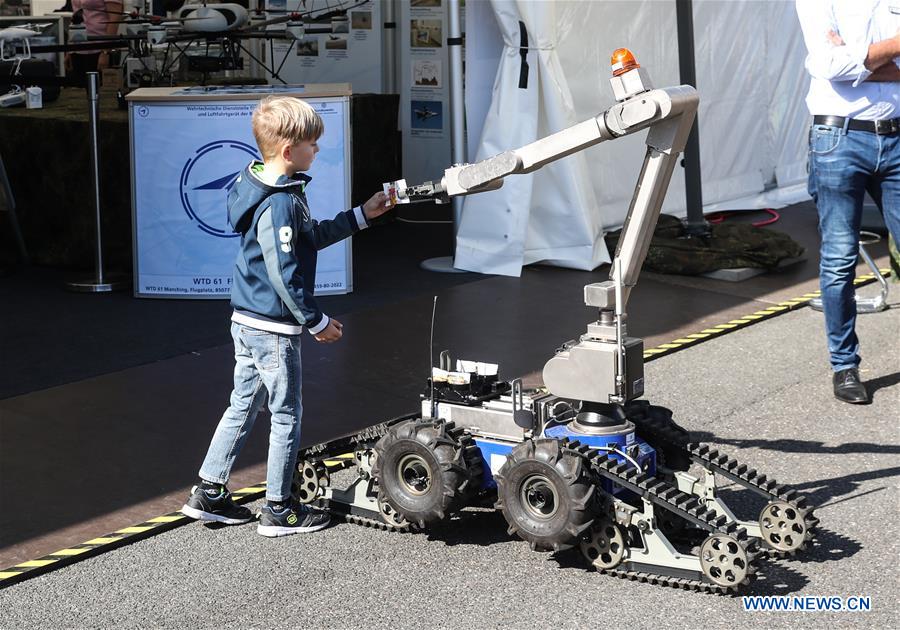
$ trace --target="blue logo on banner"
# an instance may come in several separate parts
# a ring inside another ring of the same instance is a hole
[[[190,219],[196,222],[198,228],[216,237],[229,238],[238,236],[229,226],[227,218],[227,198],[239,175],[249,161],[248,156],[253,159],[261,159],[255,147],[243,142],[231,140],[220,140],[202,146],[188,159],[183,168],[179,184],[179,195],[184,209]]]

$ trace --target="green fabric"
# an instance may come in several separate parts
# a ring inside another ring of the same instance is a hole
[[[660,217],[653,236],[643,268],[650,272],[690,275],[695,275],[722,269],[750,267],[754,268],[775,269],[781,261],[801,256],[805,249],[786,234],[775,230],[755,227],[747,223],[723,223],[712,225],[709,238],[687,238],[681,219],[664,214]],[[606,234],[606,243],[611,252],[615,250],[621,231]]]

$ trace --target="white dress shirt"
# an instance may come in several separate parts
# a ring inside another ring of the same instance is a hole
[[[895,36],[900,28],[900,0],[796,0],[796,7],[808,53],[805,65],[812,79],[806,101],[810,113],[814,115],[833,115],[865,120],[876,120],[900,117],[900,82],[883,82],[867,81],[871,73],[864,65],[869,45]],[[893,61],[900,67],[900,57]],[[836,37],[830,37],[829,32],[833,32]]]

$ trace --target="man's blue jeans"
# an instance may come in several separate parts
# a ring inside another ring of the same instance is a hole
[[[858,255],[859,235],[864,195],[867,191],[882,211],[887,227],[897,241],[900,236],[900,134],[885,135],[824,125],[813,125],[810,131],[809,176],[808,189],[818,208],[821,241],[820,256],[820,284],[831,364],[834,371],[857,367],[860,362],[858,338],[855,331],[856,313],[854,279]]]
[[[266,396],[271,414],[271,425],[267,466],[267,485],[266,498],[271,501],[283,501],[290,497],[293,472],[299,447],[302,410],[301,381],[300,336],[272,333],[233,323],[231,329],[235,350],[234,388],[231,395],[230,404],[218,424],[199,474],[203,480],[226,484],[235,459],[243,446]]]

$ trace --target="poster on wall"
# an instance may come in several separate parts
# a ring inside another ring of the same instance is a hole
[[[441,0],[412,0],[401,3],[400,30],[401,123],[403,131],[404,174],[410,183],[438,179],[451,162],[448,71],[449,67],[449,55],[446,43],[448,35],[448,19],[446,3]]]
[[[226,198],[241,171],[253,160],[260,158],[249,123],[257,100],[216,100],[141,102],[138,98],[131,102],[134,276],[135,296],[147,297],[228,298],[240,237],[231,230],[227,218]],[[330,219],[339,211],[349,208],[350,173],[349,146],[349,98],[334,98],[306,98],[324,120],[326,132],[317,142],[320,150],[308,174],[313,178],[306,192],[314,219]],[[317,294],[346,293],[352,290],[351,244],[348,238],[319,252],[315,289]]]
[[[278,72],[280,78],[290,84],[349,82],[356,93],[370,92],[382,93],[382,35],[381,0],[266,0],[267,18],[278,18],[288,11],[296,11],[304,16],[305,34],[298,40],[273,40],[274,59],[279,63],[283,59],[284,63]],[[286,28],[284,23],[269,25],[268,30],[280,30]],[[270,76],[269,82],[275,84],[281,81]],[[327,30],[327,32],[310,32],[314,30]]]

